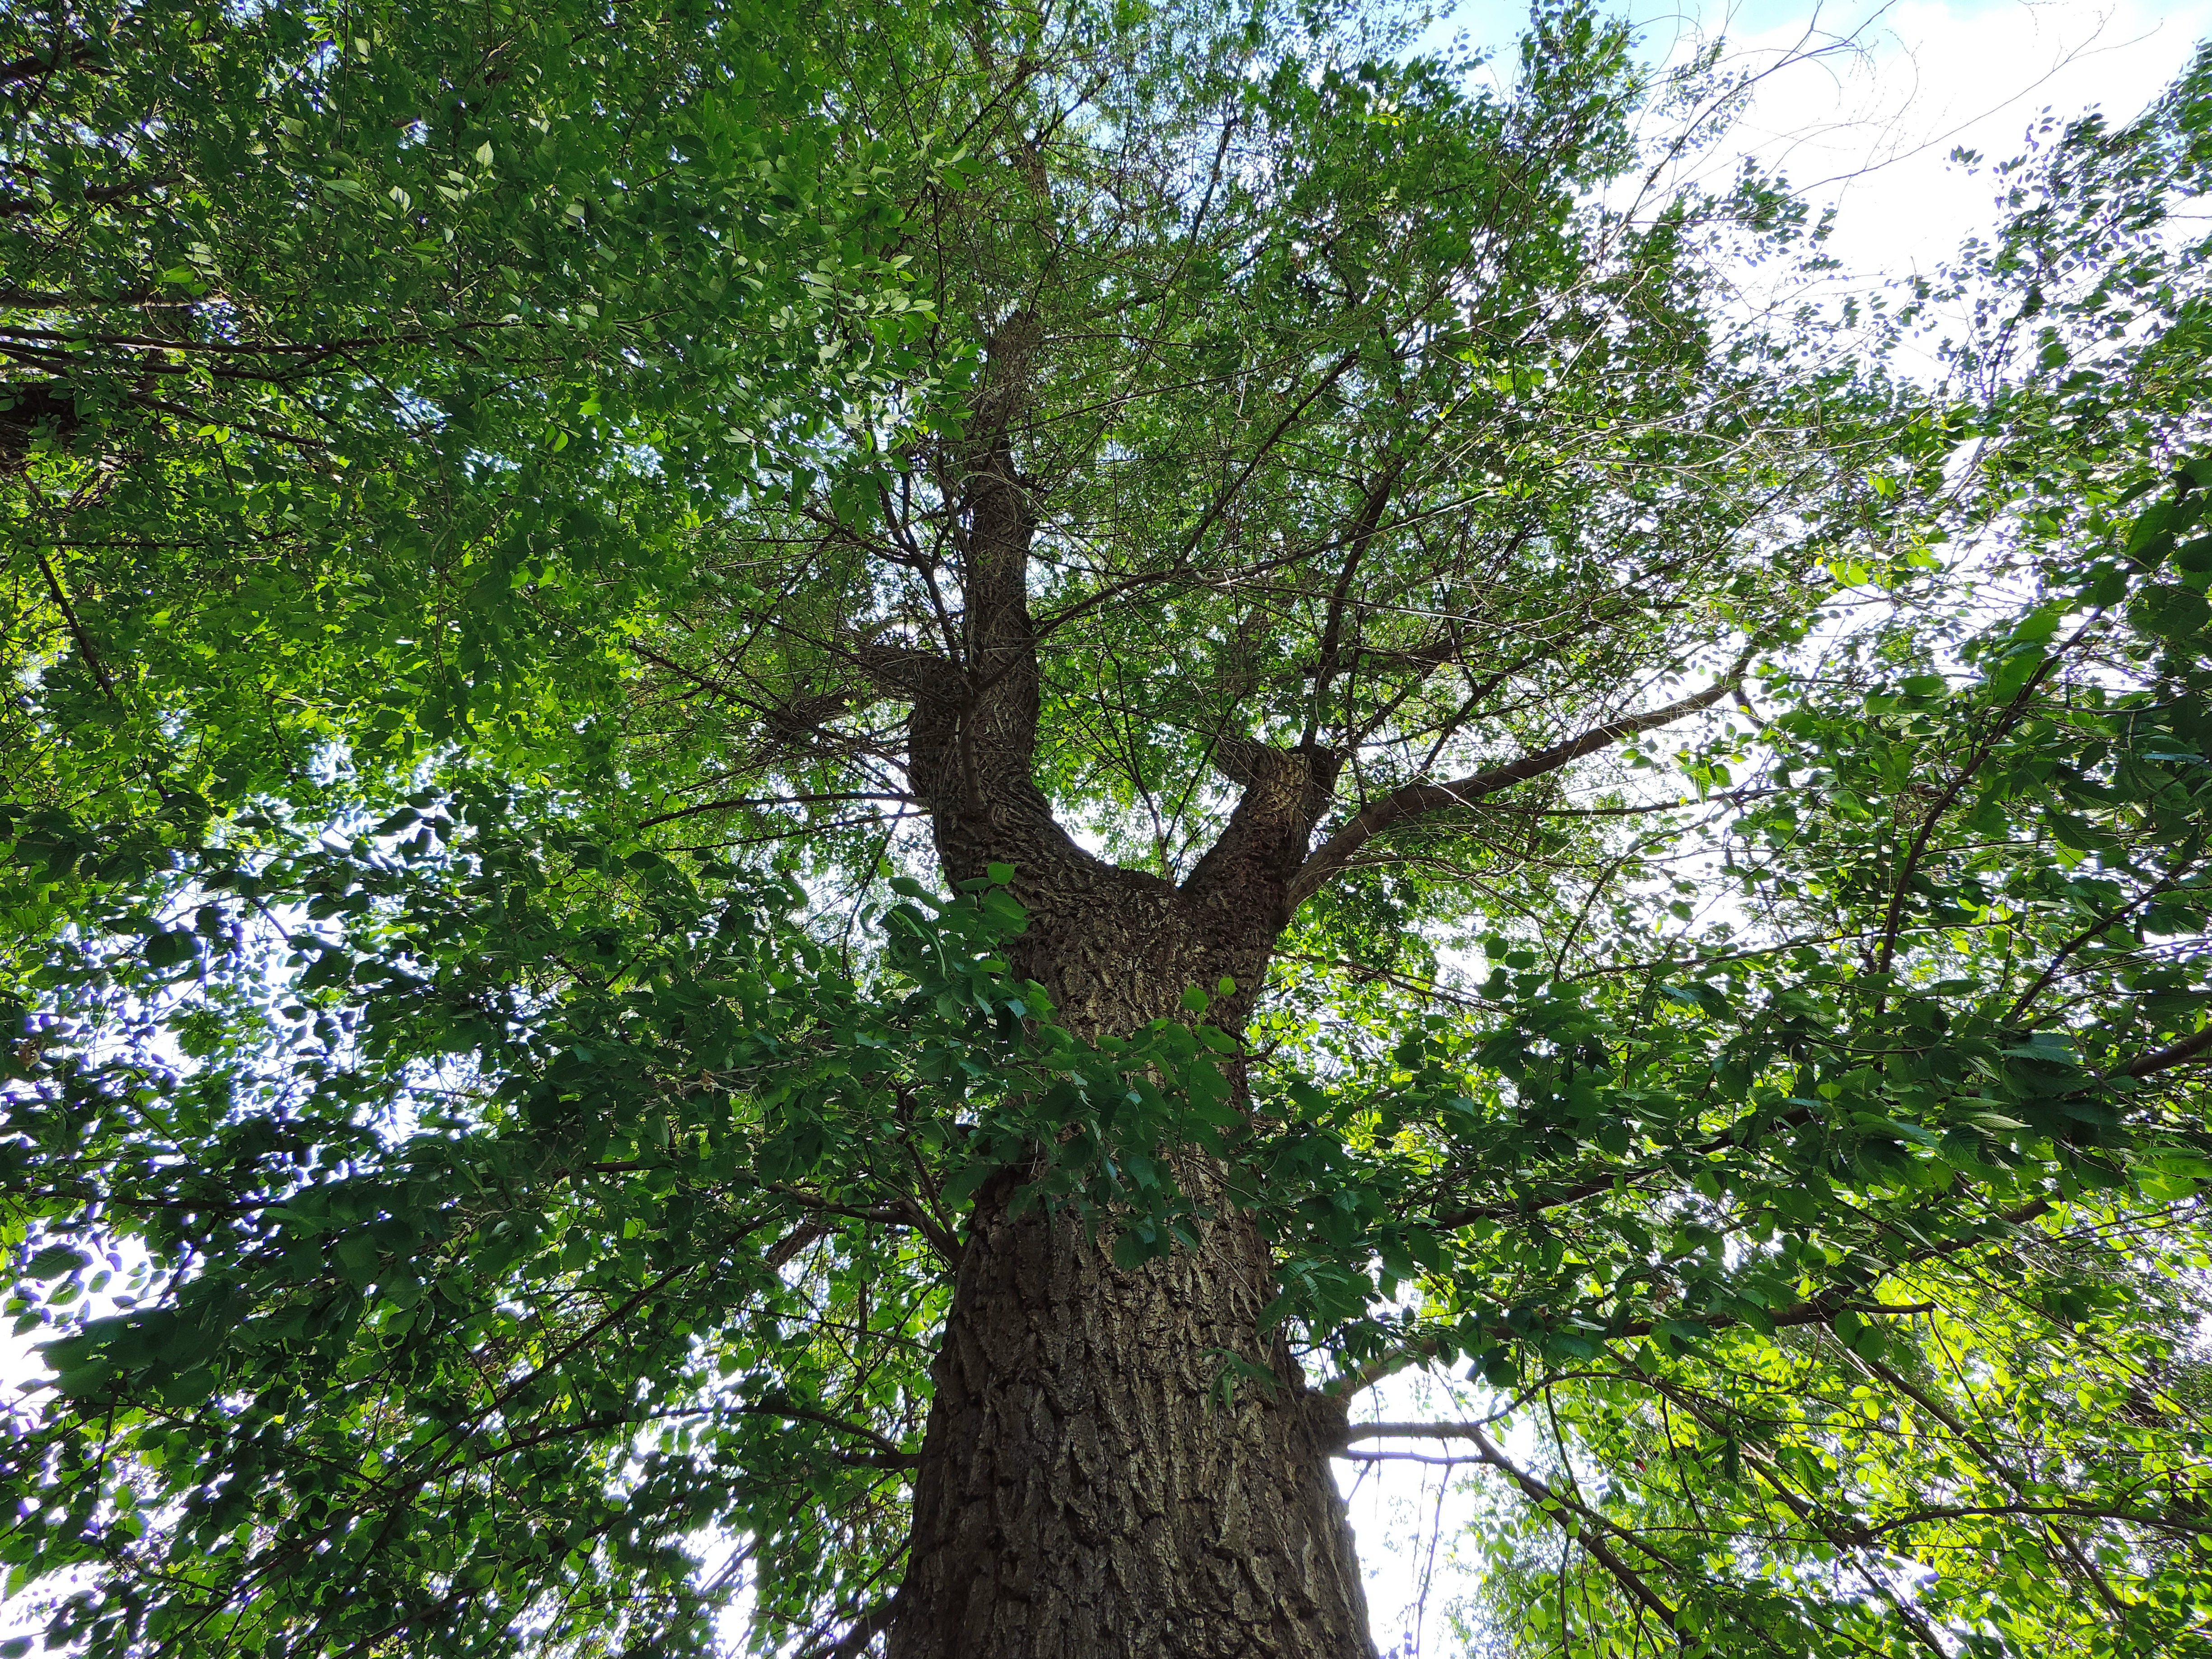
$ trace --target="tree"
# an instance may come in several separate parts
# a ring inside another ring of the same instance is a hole
[[[1577,9],[1539,13],[1510,94],[1480,95],[1360,15],[855,8],[797,40],[781,66],[735,53],[754,20],[713,11],[532,37],[523,20],[349,14],[184,21],[125,52],[99,28],[55,28],[20,66],[38,293],[133,295],[158,261],[161,215],[81,156],[154,120],[111,65],[147,64],[210,128],[289,130],[281,98],[212,97],[234,41],[266,42],[301,101],[379,164],[471,184],[358,116],[413,111],[454,66],[528,61],[493,94],[514,131],[571,132],[416,276],[410,179],[373,175],[398,216],[248,325],[250,301],[210,284],[164,338],[249,371],[218,431],[166,424],[150,336],[74,319],[16,404],[16,510],[40,532],[12,636],[10,1237],[56,1386],[24,1408],[3,1550],[18,1582],[75,1569],[51,1628],[98,1653],[697,1648],[730,1591],[750,1594],[754,1639],[890,1654],[1371,1652],[1352,1541],[1328,1472],[1378,1438],[1464,1448],[1536,1534],[1498,1530],[1492,1614],[1536,1650],[2164,1652],[2203,1617],[2203,1430],[2186,1335],[2210,1174],[2189,1063],[2205,1052],[2197,279],[2168,216],[2200,189],[2206,66],[2141,125],[2068,128],[2018,176],[2014,217],[1960,283],[1984,307],[1955,348],[1955,386],[1920,391],[1854,354],[1856,319],[1744,315],[1729,274],[1817,234],[1778,181],[1666,190],[1668,164],[1724,121],[1733,89],[1706,64],[1655,82],[1622,30]],[[391,594],[228,639],[204,592],[217,528],[243,520],[268,569],[252,579]],[[305,187],[197,150],[214,270],[260,246]],[[1382,1376],[1470,1361],[1486,1400],[1466,1421],[1355,1425],[1348,1404]],[[599,162],[587,253],[560,254],[568,142]],[[2063,1355],[2077,1405],[2023,1385]],[[142,275],[94,287],[85,262],[128,255]]]

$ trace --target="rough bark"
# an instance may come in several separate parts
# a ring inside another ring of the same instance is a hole
[[[1258,1318],[1275,1290],[1266,1243],[1233,1212],[1206,1227],[1197,1247],[1126,1273],[1078,1225],[1036,1213],[1009,1218],[1001,1191],[981,1195],[960,1261],[918,1478],[912,1557],[888,1651],[896,1659],[1025,1659],[1029,1656],[1365,1656],[1372,1651],[1350,1532],[1328,1470],[1329,1405],[1308,1393],[1288,1352],[1261,1337]],[[1064,1020],[1091,1036],[1127,1030],[1176,1009],[1185,988],[1237,981],[1216,1013],[1237,1020],[1264,973],[1304,836],[1270,832],[1258,805],[1182,887],[1098,863],[1016,801],[988,836],[970,836],[956,812],[944,845],[951,868],[986,851],[1018,865],[1017,891],[1033,913],[1020,967],[1048,987]],[[1224,1401],[1218,1387],[1229,1354],[1273,1373],[1273,1388],[1246,1380]],[[1304,811],[1303,767],[1285,764],[1280,789]],[[1195,1196],[1207,1195],[1209,1172],[1192,1159],[1182,1173]]]
[[[1214,1224],[1199,1245],[1134,1272],[1119,1272],[1076,1225],[1030,1215],[1012,1221],[994,1205],[978,1218],[961,1262],[916,1494],[913,1556],[888,1651],[896,1659],[1044,1659],[1048,1656],[1263,1656],[1341,1659],[1373,1653],[1349,1530],[1326,1462],[1332,1442],[1325,1403],[1304,1390],[1287,1353],[1259,1346],[1255,1322],[1273,1289],[1266,1245],[1233,1216]],[[1282,1381],[1271,1390],[1246,1380],[1225,1401],[1218,1386],[1224,1350],[1271,1366]]]

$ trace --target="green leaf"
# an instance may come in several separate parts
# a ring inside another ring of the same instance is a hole
[[[2186,639],[2202,629],[2212,610],[2203,595],[2188,588],[2160,583],[2139,589],[2130,605],[2130,618],[2145,631],[2169,640]]]
[[[48,1280],[72,1272],[88,1264],[91,1258],[70,1246],[57,1243],[44,1248],[31,1257],[24,1268],[25,1275],[32,1279]]]
[[[157,969],[168,969],[192,960],[198,956],[193,936],[186,930],[164,930],[148,934],[144,945],[144,960],[149,967]]]
[[[347,1277],[356,1286],[365,1287],[377,1278],[381,1258],[374,1242],[365,1234],[356,1233],[340,1241],[333,1252]]]
[[[2038,647],[2016,647],[2002,658],[1996,669],[1988,678],[1988,692],[1993,701],[2008,702],[2017,696],[2048,661],[2046,654]]]

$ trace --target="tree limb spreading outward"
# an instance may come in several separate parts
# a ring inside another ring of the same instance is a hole
[[[1632,735],[1664,726],[1713,706],[1728,697],[1740,683],[1740,674],[1664,707],[1614,720],[1499,767],[1443,782],[1407,784],[1367,805],[1310,854],[1290,890],[1294,903],[1310,896],[1346,866],[1373,839],[1393,827],[1431,813],[1472,805],[1488,795],[1550,773]]]

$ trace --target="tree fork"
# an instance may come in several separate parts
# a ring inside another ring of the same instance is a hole
[[[1187,1192],[1212,1212],[1194,1246],[1127,1271],[1089,1230],[1067,1217],[1008,1214],[1011,1176],[980,1194],[957,1273],[917,1480],[908,1572],[894,1613],[889,1651],[901,1659],[1005,1659],[1053,1654],[1364,1656],[1373,1652],[1350,1528],[1328,1467],[1342,1408],[1309,1392],[1287,1346],[1259,1324],[1276,1287],[1267,1241],[1224,1202],[1218,1170],[1186,1154],[1180,1174]],[[1239,1029],[1262,981],[1305,847],[1335,779],[1335,757],[1315,752],[1252,757],[1243,799],[1215,846],[1182,886],[1097,860],[1066,836],[1026,770],[992,754],[975,767],[991,784],[978,819],[943,753],[955,736],[917,711],[916,741],[939,734],[935,823],[950,876],[991,858],[1012,863],[1031,926],[1014,946],[1018,971],[1045,984],[1064,1023],[1085,1038],[1129,1032],[1156,1018],[1179,1016],[1184,991],[1236,981],[1211,1012],[1225,1029]]]
[[[1328,1465],[1344,1442],[1341,1405],[1310,1392],[1286,1346],[1259,1328],[1275,1286],[1267,1242],[1223,1200],[1218,1170],[1186,1153],[1183,1187],[1210,1212],[1195,1245],[1128,1271],[1116,1267],[1091,1231],[1064,1217],[1010,1214],[1011,1176],[981,1192],[958,1262],[917,1477],[907,1579],[888,1616],[892,1659],[1022,1659],[1042,1655],[1366,1656],[1374,1653],[1350,1528]],[[1370,805],[1318,849],[1311,838],[1332,802],[1343,757],[1310,739],[1292,750],[1231,738],[1216,763],[1242,794],[1223,831],[1181,885],[1097,859],[1067,836],[1032,775],[1041,684],[1025,572],[1036,524],[1001,426],[963,459],[962,665],[894,650],[867,664],[883,685],[914,697],[908,775],[928,809],[944,874],[957,883],[1006,863],[1030,922],[1012,949],[1015,970],[1046,987],[1062,1024],[1086,1040],[1181,1015],[1185,990],[1223,991],[1207,1017],[1226,1030],[1241,1030],[1293,911],[1384,829],[1546,775],[1609,744],[1712,707],[1741,679],[1741,662],[1712,687],[1647,713],[1611,721],[1471,779],[1405,787]],[[998,381],[994,415],[1006,420],[1016,392]]]

